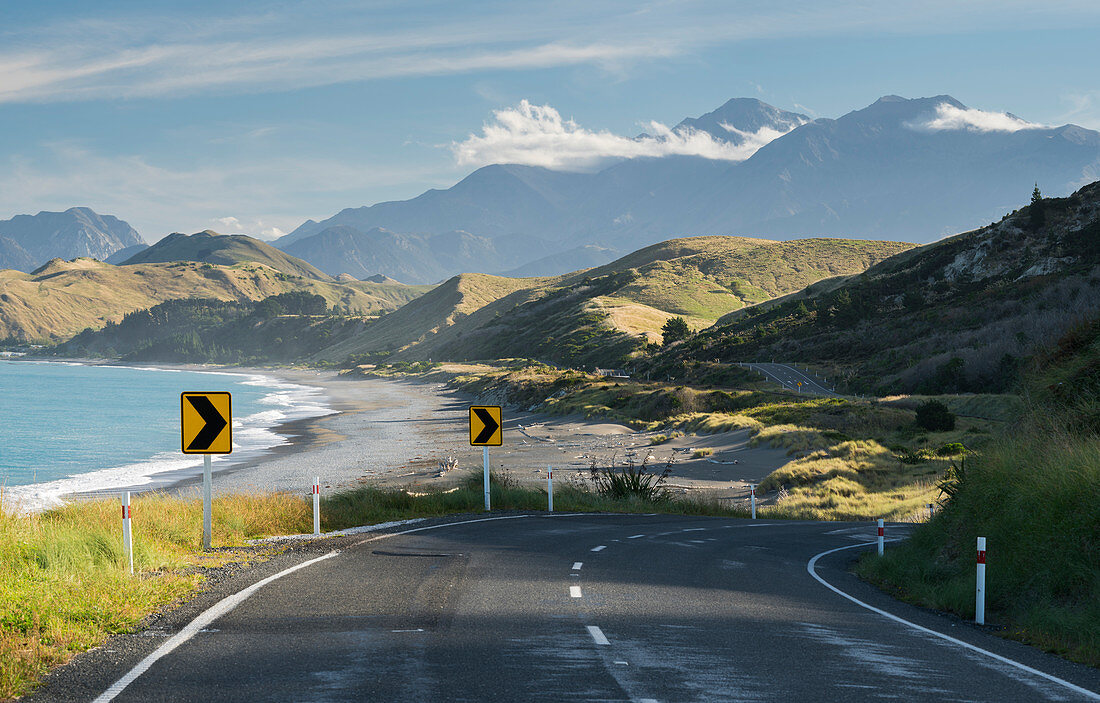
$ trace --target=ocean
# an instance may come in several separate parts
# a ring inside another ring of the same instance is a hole
[[[285,421],[332,414],[321,389],[286,382],[262,374],[196,371],[125,366],[90,365],[66,362],[0,361],[0,485],[4,506],[25,510],[39,510],[61,504],[63,494],[169,484],[202,466],[202,456],[184,456],[180,450],[180,393],[184,391],[231,391],[233,398],[233,454],[213,457],[215,470],[256,456],[265,450],[288,441],[272,429]]]

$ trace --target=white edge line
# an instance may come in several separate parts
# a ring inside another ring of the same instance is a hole
[[[820,553],[811,558],[807,564],[807,571],[812,577],[832,591],[858,605],[889,619],[970,650],[987,656],[991,658],[1060,685],[1095,700],[1100,700],[1100,695],[1059,678],[950,636],[916,624],[866,603],[831,585],[816,573],[815,566],[820,558],[835,552],[861,547],[874,546],[876,542],[867,542],[837,548]]]
[[[313,564],[333,557],[339,554],[339,549],[324,555],[301,563],[266,578],[234,594],[223,599],[201,613],[176,634],[147,656],[125,675],[95,699],[93,703],[107,703],[117,696],[135,680],[152,666],[155,662],[173,651],[215,620],[228,613],[262,587],[286,575]]]
[[[580,586],[570,586],[569,589],[571,597],[576,598],[582,598],[582,593]]]
[[[293,566],[265,578],[238,592],[223,599],[201,613],[177,633],[148,655],[121,678],[109,687],[105,692],[95,699],[92,703],[109,703],[135,680],[144,673],[158,660],[167,655],[186,642],[206,626],[228,613],[246,600],[263,586],[303,568],[338,555],[343,550],[334,550],[326,554]],[[491,521],[524,518],[528,515],[483,518],[421,527],[403,531],[374,536],[357,542],[350,546],[357,546],[369,542],[416,532],[453,526]]]
[[[611,645],[608,639],[598,626],[589,625],[585,627],[597,645]]]

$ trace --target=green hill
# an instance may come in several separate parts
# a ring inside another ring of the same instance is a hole
[[[1060,336],[1076,321],[1100,308],[1100,182],[1089,185],[1067,198],[1045,199],[1007,215],[997,223],[899,254],[848,280],[833,282],[724,317],[719,324],[670,350],[655,362],[653,370],[682,376],[693,361],[783,360],[818,364],[852,392],[998,392],[1012,387],[1020,362]]]
[[[648,341],[660,340],[660,329],[668,318],[682,314],[696,328],[706,327],[726,313],[750,303],[795,290],[822,278],[854,273],[912,246],[904,243],[817,239],[786,242],[715,236],[673,240],[639,250],[605,266],[550,279],[512,279],[482,275],[457,277],[353,338],[322,351],[318,357],[340,361],[352,354],[391,351],[401,360],[524,357],[540,358],[568,364],[620,365]]]
[[[263,264],[251,262],[228,266],[191,262],[156,263],[115,266],[89,258],[79,258],[67,263],[57,258],[31,274],[13,270],[0,270],[0,338],[34,342],[63,340],[87,328],[99,329],[110,321],[119,322],[126,313],[150,307],[167,300],[186,298],[208,298],[227,301],[256,301],[276,294],[302,290],[321,295],[332,309],[350,313],[374,315],[393,310],[421,295],[432,287],[363,282],[335,283],[286,273]]]
[[[260,263],[282,272],[322,281],[335,280],[307,262],[285,253],[257,239],[244,235],[224,235],[209,230],[191,235],[175,233],[168,236],[125,261],[122,265],[179,261],[195,261],[227,266],[248,262]]]
[[[550,279],[519,279],[480,274],[462,274],[452,278],[392,313],[381,317],[359,335],[318,351],[314,358],[341,361],[352,355],[365,355],[400,352],[423,345],[426,356],[436,345],[427,343],[459,324],[465,329],[467,319],[492,303],[512,294],[520,294],[541,288]]]

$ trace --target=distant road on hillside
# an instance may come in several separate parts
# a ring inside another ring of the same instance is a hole
[[[835,391],[827,387],[822,379],[818,379],[790,365],[775,363],[742,363],[741,366],[761,373],[770,380],[780,384],[786,389],[800,393],[833,397],[840,397]]]

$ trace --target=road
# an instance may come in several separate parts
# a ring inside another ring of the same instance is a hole
[[[530,515],[428,527],[399,535],[349,538],[338,551],[299,556],[298,569],[258,588],[221,617],[192,625],[189,640],[179,635],[187,627],[130,637],[130,648],[117,645],[82,677],[58,677],[35,700],[192,701],[875,701],[883,700],[1051,701],[1099,700],[1100,673],[999,638],[957,620],[901,604],[847,573],[848,562],[875,533],[869,524],[756,521],[675,516]],[[889,619],[829,589],[811,571],[833,587],[929,630]],[[178,646],[135,674],[134,666],[173,637]],[[988,655],[1001,656],[1057,678],[1045,678]],[[891,535],[904,534],[905,526],[891,527]]]
[[[833,390],[825,386],[821,380],[809,375],[793,366],[776,363],[742,363],[743,367],[756,371],[789,390],[806,394],[834,397],[840,397]]]

